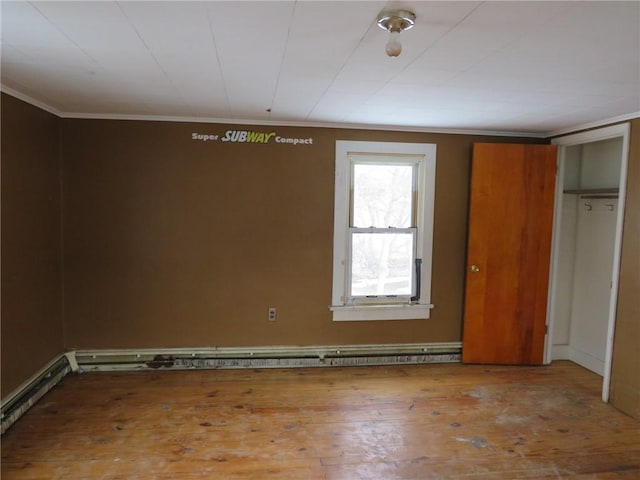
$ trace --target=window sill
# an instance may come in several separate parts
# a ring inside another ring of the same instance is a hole
[[[368,305],[346,306],[331,306],[330,309],[333,313],[333,321],[373,321],[396,320],[423,319],[428,319],[430,315],[430,311],[434,306],[431,304],[415,304],[411,305],[407,304],[399,305]]]

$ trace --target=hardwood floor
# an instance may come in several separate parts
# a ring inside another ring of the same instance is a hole
[[[549,367],[494,367],[453,364],[409,366],[267,370],[152,371],[133,373],[96,373],[68,376],[2,437],[2,479],[128,479],[315,479],[348,480],[371,479],[464,479],[481,480],[550,479],[640,479],[640,423],[600,401],[601,378],[569,362],[557,362]]]

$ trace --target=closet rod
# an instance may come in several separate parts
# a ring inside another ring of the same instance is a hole
[[[617,199],[619,195],[607,195],[599,194],[601,195],[595,194],[591,194],[589,195],[582,195],[581,194],[580,199]]]

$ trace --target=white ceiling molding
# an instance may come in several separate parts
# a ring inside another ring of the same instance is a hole
[[[61,117],[63,116],[62,113],[53,107],[41,101],[35,99],[31,97],[0,83],[0,91],[14,97],[27,103],[37,107],[47,112],[55,115]]]
[[[53,107],[0,84],[1,91],[62,118],[102,120],[124,120],[190,123],[266,126],[281,127],[322,128],[390,131],[414,133],[453,134],[487,136],[519,137],[546,138],[543,134],[527,132],[495,131],[434,128],[402,127],[391,125],[348,124],[313,122],[279,122],[260,120],[228,119],[172,116],[134,115],[102,114],[81,114],[70,112],[60,112]]]
[[[596,122],[592,122],[587,124],[579,125],[569,128],[550,132],[544,137],[553,138],[582,131],[628,121],[640,118],[640,111],[638,111],[633,113],[619,116]]]
[[[246,125],[284,127],[321,128],[367,130],[403,132],[412,133],[451,134],[486,136],[515,137],[546,138],[545,134],[525,132],[478,130],[419,127],[405,127],[394,125],[383,125],[351,123],[295,122],[280,122],[260,120],[229,119],[190,117],[123,115],[83,114],[61,113],[60,118],[96,119],[131,120],[173,122],[217,124]]]
[[[163,119],[279,125],[297,125],[441,132],[541,136],[640,112],[640,2],[605,1],[522,1],[414,2],[409,6],[415,15],[415,27],[402,33],[402,53],[397,59],[386,56],[384,46],[389,34],[375,24],[379,14],[390,5],[383,1],[330,2],[308,1],[100,2],[82,0],[71,2],[1,2],[1,84],[40,102],[53,104],[64,116]]]
[[[547,133],[478,130],[435,128],[400,127],[393,125],[342,124],[334,123],[308,122],[273,122],[261,120],[222,119],[214,118],[158,116],[144,115],[87,114],[79,114],[71,112],[61,112],[51,106],[30,97],[0,83],[0,91],[5,93],[62,118],[105,120],[127,120],[193,123],[287,127],[346,129],[388,131],[415,133],[450,134],[486,136],[545,138],[552,138],[580,131],[604,126],[640,118],[640,111],[587,124],[579,125]]]

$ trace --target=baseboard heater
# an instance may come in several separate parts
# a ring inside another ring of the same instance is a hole
[[[72,367],[66,355],[61,355],[55,360],[38,373],[12,394],[8,397],[7,401],[3,401],[1,409],[1,434],[3,434],[28,410],[41,398],[57,384],[65,376],[72,371]]]
[[[75,352],[75,358],[80,371],[123,371],[157,369],[174,369],[261,368],[321,367],[440,363],[454,363],[460,361],[461,345],[459,341],[448,343],[375,345],[326,346],[294,347],[285,346],[275,347],[237,348],[222,347],[197,350],[189,349],[100,350],[91,351],[85,350]]]
[[[165,369],[180,370],[203,369],[278,368],[307,367],[372,366],[408,364],[453,363],[461,362],[461,342],[444,343],[326,346],[293,347],[287,346],[244,348],[214,347],[203,349],[185,349],[181,348],[122,350],[85,350],[71,351],[59,356],[2,401],[1,414],[1,434],[5,433],[21,416],[70,372],[113,371],[132,371]]]

